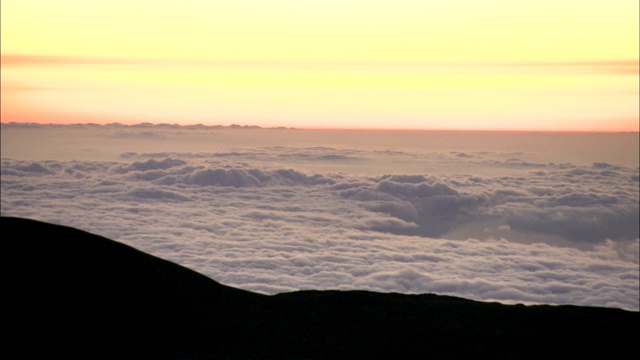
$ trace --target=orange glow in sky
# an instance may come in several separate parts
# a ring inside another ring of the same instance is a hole
[[[1,2],[2,70],[2,121],[73,123],[77,122],[120,123],[155,122],[221,124],[235,123],[265,126],[485,130],[638,131],[638,41],[638,0],[569,0],[557,1],[455,0],[443,2],[407,0],[340,0],[310,1],[274,0],[201,1],[197,0],[159,1],[6,0]]]

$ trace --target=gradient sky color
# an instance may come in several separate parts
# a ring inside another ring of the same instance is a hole
[[[224,124],[236,123],[266,126],[485,130],[638,131],[638,105],[639,9],[638,0],[488,1],[456,0],[443,2],[408,0],[341,0],[312,1],[272,0],[202,1],[196,0],[156,1],[2,0],[2,121],[71,123],[76,122],[154,122]]]

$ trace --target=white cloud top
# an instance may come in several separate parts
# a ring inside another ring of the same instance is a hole
[[[78,127],[77,132],[102,133],[106,143],[124,132],[128,141],[156,142],[153,151],[119,145],[120,153],[110,159],[85,157],[47,160],[40,156],[15,156],[21,149],[3,151],[1,215],[27,217],[73,226],[118,240],[150,253],[191,268],[226,284],[267,293],[307,289],[364,289],[387,292],[452,294],[476,299],[511,302],[592,305],[638,309],[638,201],[638,168],[598,161],[581,164],[541,161],[540,153],[473,150],[463,147],[458,151],[382,145],[367,147],[297,145],[294,130],[218,129],[216,136],[243,138],[243,131],[265,135],[277,130],[292,138],[293,145],[249,144],[240,140],[206,151],[165,146],[184,129],[115,128]],[[2,130],[3,142],[13,128],[4,124]],[[135,131],[162,135],[136,138]],[[96,144],[92,151],[99,155],[105,149]]]

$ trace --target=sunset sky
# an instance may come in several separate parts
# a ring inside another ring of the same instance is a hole
[[[268,0],[204,1],[198,0],[162,1],[3,0],[1,5],[2,99],[2,121],[58,123],[94,122],[207,124],[347,128],[487,130],[638,131],[638,56],[638,0],[540,0],[506,1],[329,0],[321,1]]]
[[[568,304],[639,309],[639,99],[639,0],[232,0],[1,0],[1,214],[63,224],[99,234],[196,270],[224,284],[270,294],[303,289],[326,289],[449,294],[478,300],[530,304]],[[263,126],[243,129],[231,124]],[[175,126],[166,124],[227,126]]]

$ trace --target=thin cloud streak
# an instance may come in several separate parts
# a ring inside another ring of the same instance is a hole
[[[267,68],[286,70],[314,69],[315,70],[348,69],[352,70],[372,68],[413,68],[417,69],[440,68],[455,68],[482,69],[519,67],[540,68],[555,68],[580,72],[586,70],[596,73],[637,75],[639,71],[639,59],[619,60],[545,62],[497,62],[423,61],[353,61],[341,60],[337,61],[325,60],[318,61],[308,60],[255,60],[233,59],[191,59],[102,57],[73,56],[7,54],[1,54],[1,63],[3,67],[54,65],[68,65],[103,64],[172,66],[207,67]]]
[[[98,57],[78,56],[37,55],[11,54],[2,54],[0,58],[2,67],[38,66],[47,65],[71,65],[94,64],[126,64],[130,62],[122,59]]]

